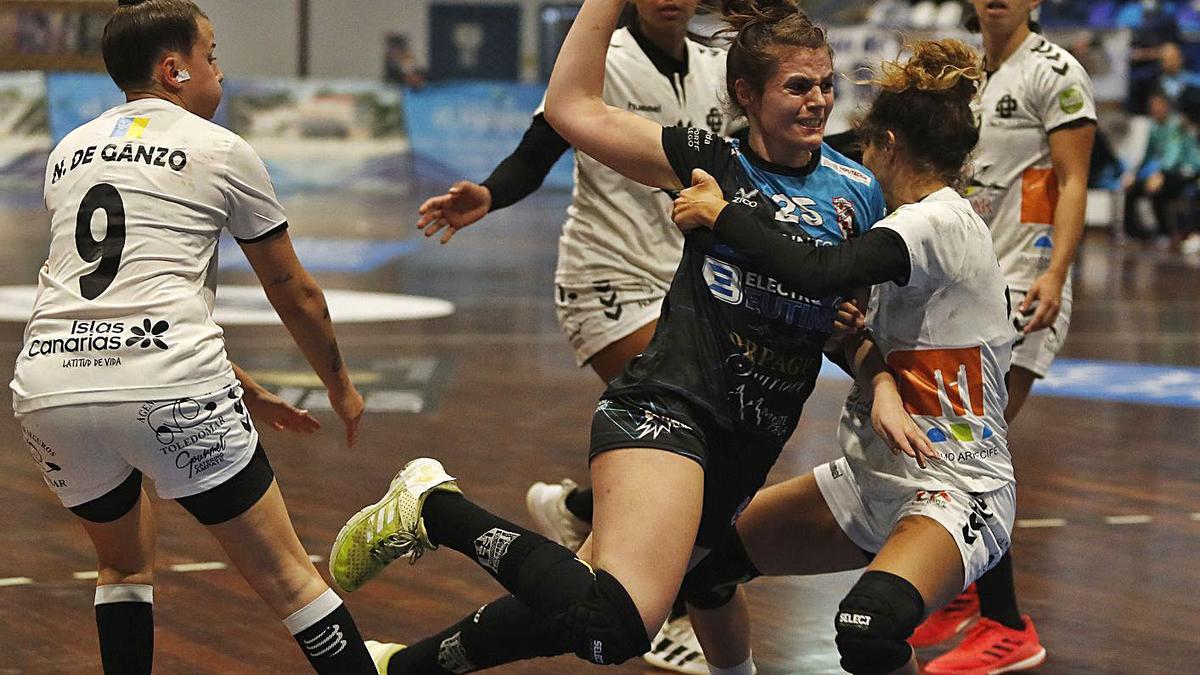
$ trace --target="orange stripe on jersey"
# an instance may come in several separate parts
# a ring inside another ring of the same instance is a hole
[[[1053,168],[1038,169],[1031,168],[1022,173],[1021,209],[1020,222],[1024,223],[1052,225],[1055,210],[1059,196],[1058,182]]]
[[[968,408],[977,416],[985,415],[982,356],[980,346],[966,348],[933,350],[891,351],[885,361],[897,380],[900,394],[907,411],[914,415],[936,416],[965,415]]]

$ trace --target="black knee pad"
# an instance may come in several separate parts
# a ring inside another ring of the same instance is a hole
[[[713,610],[725,606],[733,597],[738,585],[762,575],[750,560],[742,542],[735,528],[718,547],[707,554],[684,578],[681,592],[687,604],[702,610]]]
[[[638,610],[628,593],[617,579],[603,570],[597,569],[594,581],[583,600],[572,605],[562,616],[562,628],[575,654],[582,659],[601,665],[616,665],[647,652],[651,646]]]
[[[859,580],[840,604],[835,621],[837,646],[840,654],[842,668],[853,675],[882,675],[896,670],[905,665],[911,657],[912,649],[906,641],[924,616],[924,601],[915,587],[905,579],[890,573],[878,571],[867,571]]]
[[[213,525],[223,523],[244,513],[257,503],[265,493],[274,479],[274,474],[260,441],[257,446],[251,460],[233,477],[213,488],[201,493],[176,500],[203,525]]]
[[[114,521],[126,515],[138,502],[141,492],[142,473],[134,468],[128,477],[119,485],[104,495],[100,497],[69,509],[76,515],[91,522],[100,523],[106,523]]]

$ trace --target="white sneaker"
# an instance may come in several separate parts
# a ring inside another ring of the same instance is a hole
[[[651,651],[642,656],[645,662],[658,669],[697,675],[707,675],[709,671],[708,665],[688,617],[685,615],[667,622],[652,641]]]
[[[564,479],[560,484],[554,485],[538,482],[533,484],[528,490],[526,496],[526,508],[534,520],[538,531],[572,551],[578,551],[591,531],[591,524],[575,516],[566,508],[566,496],[578,488],[576,483],[569,479]]]
[[[1194,255],[1200,253],[1200,234],[1191,234],[1181,242],[1180,247],[1181,253],[1188,255]]]
[[[379,675],[387,675],[388,662],[393,655],[406,647],[405,645],[394,643],[384,643],[366,639],[365,644]]]

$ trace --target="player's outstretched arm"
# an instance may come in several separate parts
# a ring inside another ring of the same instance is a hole
[[[628,111],[609,106],[602,99],[608,45],[625,0],[585,0],[560,50],[547,90],[545,112],[546,119],[572,146],[632,180],[654,187],[678,190],[682,185],[668,161],[662,146],[662,129],[660,125]]]
[[[358,427],[364,412],[364,400],[350,380],[341,355],[324,295],[320,287],[298,260],[286,229],[277,234],[254,243],[242,243],[242,249],[260,281],[271,304],[314,371],[326,387],[331,405],[345,425],[347,442],[352,448],[357,441]]]
[[[461,229],[483,218],[487,213],[504,208],[521,200],[538,189],[557,161],[570,146],[545,120],[542,114],[537,113],[516,149],[498,165],[482,183],[458,181],[444,194],[426,200],[419,208],[420,218],[417,225],[428,238],[443,230],[440,243],[445,244]]]

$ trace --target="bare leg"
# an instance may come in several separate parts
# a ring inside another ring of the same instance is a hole
[[[589,359],[588,363],[600,378],[606,383],[621,373],[630,360],[645,351],[654,333],[658,320],[654,320],[627,336],[607,345]]]
[[[843,532],[821,494],[813,474],[809,473],[760,490],[737,523],[737,530],[751,562],[763,575],[774,576],[818,574],[860,568],[867,563],[866,555]],[[688,608],[694,627],[710,663],[720,667],[733,667],[750,658],[750,620],[744,594],[740,591],[729,604],[716,610],[704,611]]]
[[[316,570],[295,533],[277,484],[274,480],[267,491],[257,503],[243,514],[229,521],[208,527],[210,531],[222,546],[238,571],[278,617],[283,619],[310,602],[329,588]]]
[[[1014,421],[1029,396],[1032,387],[1037,377],[1032,371],[1015,365],[1010,370],[1006,378],[1008,393],[1008,401],[1005,411],[1005,421],[1010,424]]]
[[[740,586],[736,591],[734,597],[725,605],[716,609],[704,610],[689,606],[688,611],[698,639],[703,647],[706,659],[709,664],[718,668],[731,668],[745,662],[751,656],[751,623],[748,603],[744,590]]]
[[[921,595],[928,615],[931,609],[940,608],[954,598],[963,588],[964,574],[961,554],[952,536],[938,522],[923,516],[910,516],[900,520],[867,570],[888,572],[903,578],[913,585]],[[907,665],[895,671],[895,675],[916,675],[920,672],[914,654]]]
[[[603,569],[620,581],[638,608],[649,638],[656,634],[668,615],[687,568],[699,526],[703,500],[703,470],[694,460],[657,449],[620,449],[602,453],[591,461],[591,473],[595,494],[595,517],[592,534],[583,554],[589,556],[594,567]]]
[[[126,514],[114,521],[99,523],[79,518],[93,544],[97,555],[96,622],[103,668],[107,672],[119,672],[133,675],[151,672],[154,646],[152,589],[155,546],[155,530],[152,510],[139,488],[137,500]]]
[[[100,523],[79,519],[95,548],[98,562],[97,586],[117,584],[152,584],[155,548],[155,531],[153,514],[143,490],[137,502],[129,512],[115,521]]]

